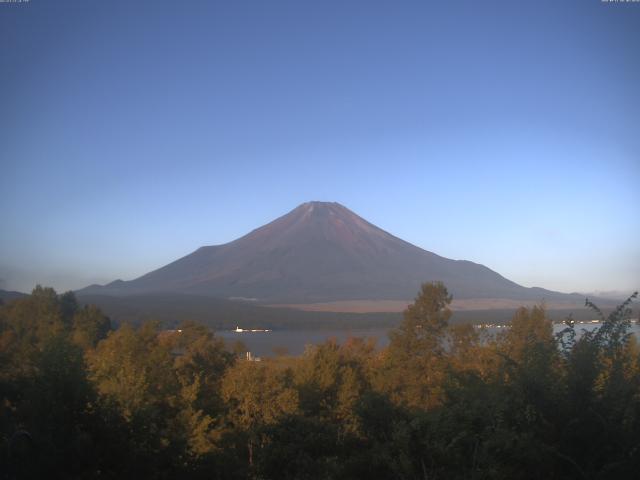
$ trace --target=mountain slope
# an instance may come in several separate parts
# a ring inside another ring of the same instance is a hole
[[[156,292],[187,293],[225,298],[234,297],[249,298],[268,303],[279,302],[298,303],[361,299],[412,299],[422,282],[439,280],[444,282],[456,298],[498,298],[528,300],[575,300],[572,296],[535,288],[522,287],[482,265],[467,261],[450,260],[412,245],[378,228],[338,203],[310,202],[301,205],[287,214],[228,244],[203,247],[176,261],[131,281],[117,281],[103,287],[91,286],[78,293],[83,294],[126,295]]]

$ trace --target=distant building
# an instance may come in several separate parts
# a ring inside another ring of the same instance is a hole
[[[246,359],[247,361],[260,362],[262,358],[258,357],[254,357],[250,351],[246,352]]]

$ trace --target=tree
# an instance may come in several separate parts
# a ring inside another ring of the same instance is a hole
[[[398,329],[390,333],[390,348],[393,353],[412,356],[429,356],[435,353],[442,353],[443,347],[442,340],[446,331],[452,313],[448,306],[453,299],[442,282],[423,283],[420,291],[413,304],[409,305],[403,314],[403,321]]]
[[[95,389],[88,379],[83,349],[71,340],[72,323],[77,313],[77,303],[72,292],[58,296],[53,289],[37,286],[31,296],[15,300],[0,309],[0,424],[4,446],[9,453],[8,464],[12,470],[12,477],[25,478],[29,477],[74,478],[99,470],[103,449],[96,449],[94,443],[106,429],[97,406]],[[14,456],[18,443],[24,451]]]
[[[158,338],[157,324],[147,322],[137,330],[126,324],[110,334],[106,339],[99,343],[95,351],[89,356],[92,378],[101,394],[117,404],[126,419],[133,420],[135,416],[144,412],[153,413],[160,409],[176,393],[177,385],[172,367],[173,363],[170,346],[159,343]]]
[[[569,425],[561,432],[558,449],[577,466],[579,470],[592,477],[613,478],[631,478],[640,466],[640,450],[637,445],[640,434],[640,350],[635,336],[630,333],[631,303],[637,296],[637,291],[607,316],[595,305],[587,300],[586,305],[590,307],[600,320],[600,326],[592,331],[583,331],[580,335],[575,332],[575,324],[569,318],[561,339],[566,373],[566,409],[571,411]]]
[[[192,458],[196,459],[217,449],[216,443],[220,438],[222,427],[222,418],[224,411],[224,402],[221,396],[221,388],[222,378],[226,370],[235,360],[235,356],[225,350],[223,341],[215,336],[207,327],[190,322],[182,323],[178,330],[167,336],[165,340],[170,346],[175,355],[174,370],[180,388],[178,400],[180,406],[173,426],[184,439],[188,453]]]
[[[54,289],[41,287],[37,285],[30,296],[14,300],[3,308],[6,309],[7,327],[13,332],[15,341],[21,357],[19,361],[22,365],[30,365],[32,361],[31,356],[43,348],[48,341],[67,330],[63,317],[63,311],[59,298]]]
[[[271,367],[265,362],[239,361],[226,372],[222,385],[222,395],[229,408],[229,419],[234,427],[240,431],[246,438],[249,467],[253,466],[253,455],[254,447],[259,441],[259,430],[266,425],[272,425],[285,416],[297,413],[298,409],[298,393],[293,387],[291,371],[279,371]]]
[[[63,323],[64,323],[66,330],[70,330],[72,326],[74,316],[79,308],[78,304],[77,299],[73,291],[68,291],[58,296],[58,300],[59,304]]]
[[[51,478],[73,477],[83,471],[92,467],[91,457],[95,457],[96,452],[92,452],[92,431],[94,413],[90,406],[95,399],[95,393],[88,379],[81,349],[69,341],[67,336],[59,335],[47,341],[37,359],[35,376],[23,385],[22,397],[16,404],[16,419],[25,431],[29,432],[37,447],[31,460],[36,460],[39,476],[51,476],[53,471],[57,473]]]
[[[441,399],[441,393],[444,369],[445,338],[451,311],[448,307],[452,299],[442,282],[424,283],[413,304],[404,311],[404,317],[400,327],[389,334],[390,342],[379,382],[381,388],[389,394],[393,400],[401,404],[418,408],[430,408],[438,405]]]
[[[78,345],[85,350],[93,349],[97,346],[98,342],[106,338],[108,333],[111,329],[111,323],[109,318],[103,314],[99,308],[93,305],[87,305],[80,309],[73,315],[72,330],[72,340]]]
[[[339,425],[342,432],[353,434],[358,430],[358,421],[354,408],[362,394],[371,389],[371,375],[369,368],[374,349],[372,342],[350,337],[341,347],[333,339],[308,350],[300,360],[294,371],[296,387],[299,391],[301,408],[306,415]]]

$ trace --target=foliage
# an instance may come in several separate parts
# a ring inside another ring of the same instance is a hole
[[[112,331],[110,320],[96,307],[80,305],[72,293],[58,294],[50,288],[36,287],[31,295],[0,306],[0,478],[101,478],[406,479],[631,478],[640,467],[640,350],[636,337],[630,334],[633,296],[607,316],[587,300],[602,324],[592,331],[579,331],[571,318],[557,337],[544,305],[517,309],[507,330],[495,337],[469,325],[449,325],[451,296],[441,283],[425,283],[397,329],[390,333],[390,346],[379,350],[373,342],[352,338],[341,345],[332,340],[309,348],[300,358],[279,354],[259,362],[247,361],[209,329],[189,321],[172,330],[162,330],[156,321],[135,328],[126,324]]]

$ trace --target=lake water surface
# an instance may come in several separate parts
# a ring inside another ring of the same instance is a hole
[[[389,342],[388,336],[389,328],[378,328],[352,329],[302,330],[276,330],[268,332],[247,332],[237,333],[233,331],[217,331],[216,334],[230,344],[236,341],[241,341],[246,345],[247,350],[258,356],[273,356],[275,349],[281,348],[286,349],[287,354],[294,355],[299,355],[303,353],[306,345],[322,343],[332,338],[341,343],[350,337],[357,337],[376,338],[378,348],[386,347]],[[590,331],[600,326],[600,324],[591,323],[576,324],[576,329],[578,333],[584,330]],[[506,330],[503,327],[487,327],[488,333],[495,333]],[[640,327],[639,323],[633,323],[631,331],[640,337]],[[565,328],[564,324],[554,324],[555,334]]]

